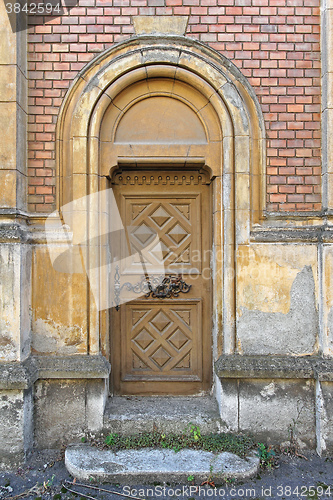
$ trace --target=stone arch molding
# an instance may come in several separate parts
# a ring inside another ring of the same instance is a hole
[[[66,96],[60,111],[56,133],[57,147],[58,207],[90,192],[95,192],[93,185],[83,187],[80,182],[75,182],[75,176],[82,174],[92,176],[106,175],[100,169],[99,159],[95,155],[101,124],[106,111],[121,92],[136,82],[159,77],[171,78],[179,82],[185,82],[202,95],[215,111],[220,123],[221,138],[214,137],[212,141],[221,142],[224,154],[220,165],[209,165],[216,176],[223,174],[247,174],[251,193],[246,197],[242,197],[242,204],[234,207],[243,210],[247,208],[252,212],[251,221],[258,219],[265,205],[264,187],[265,173],[264,122],[260,106],[253,90],[247,80],[231,62],[213,50],[196,41],[183,37],[159,37],[140,36],[117,45],[100,54],[80,72]],[[204,123],[206,117],[200,117]],[[211,124],[206,123],[208,130]]]
[[[213,50],[196,41],[184,37],[172,36],[138,36],[113,47],[100,54],[80,72],[66,96],[59,114],[56,136],[57,144],[57,207],[60,211],[65,204],[108,188],[111,169],[124,163],[177,163],[182,169],[197,163],[208,168],[214,179],[214,250],[222,250],[223,262],[215,270],[215,298],[222,297],[219,288],[224,290],[222,319],[215,321],[215,331],[221,331],[223,322],[224,352],[233,352],[235,343],[234,322],[234,254],[237,244],[249,242],[251,224],[259,222],[265,206],[265,145],[264,122],[260,107],[254,92],[247,80],[231,62]],[[181,144],[158,144],[153,139],[150,144],[142,144],[142,140],[117,140],[127,136],[120,128],[125,122],[127,113],[145,99],[157,96],[175,100],[188,108],[189,112],[196,116],[204,131],[204,136],[198,132],[199,139],[191,142],[191,136]],[[97,315],[90,314],[90,344],[96,346],[91,350],[98,353],[99,329]],[[95,217],[93,209],[88,217]]]

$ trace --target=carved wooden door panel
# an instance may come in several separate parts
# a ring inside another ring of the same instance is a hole
[[[115,394],[193,394],[210,389],[212,372],[211,353],[211,299],[210,254],[211,231],[210,180],[208,174],[195,171],[176,173],[172,171],[128,171],[116,172],[113,177],[113,189],[123,224],[126,230],[113,249],[113,258],[120,262],[119,276],[121,283],[149,283],[155,288],[162,267],[166,277],[181,274],[184,282],[191,286],[187,293],[180,292],[165,298],[155,297],[151,292],[149,297],[142,293],[138,298],[122,304],[117,312],[113,307],[111,314],[112,387]],[[118,259],[127,253],[132,254],[130,259]],[[127,287],[123,286],[121,293],[126,299]]]

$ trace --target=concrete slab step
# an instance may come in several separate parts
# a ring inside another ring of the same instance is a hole
[[[200,396],[172,397],[168,396],[142,397],[131,396],[129,397],[114,397],[110,398],[106,406],[104,418],[104,432],[120,433],[126,435],[142,432],[162,431],[168,433],[180,434],[190,422],[199,426],[201,433],[204,434],[219,432],[221,428],[221,421],[218,406],[215,398],[210,396]]]
[[[116,483],[129,485],[134,484],[158,482],[167,482],[171,484],[188,484],[188,476],[193,474],[196,484],[206,480],[212,475],[213,479],[217,482],[227,478],[244,479],[251,477],[257,473],[259,466],[259,459],[253,450],[244,460],[233,453],[224,452],[216,455],[210,452],[186,449],[177,452],[167,449],[156,449],[122,450],[115,453],[108,450],[100,450],[89,445],[82,444],[78,445],[72,445],[67,448],[65,454],[65,464],[70,474],[82,481],[94,480],[100,482]]]

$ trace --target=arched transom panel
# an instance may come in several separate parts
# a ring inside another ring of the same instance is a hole
[[[98,140],[101,153],[100,174],[107,175],[111,168],[121,162],[132,160],[139,163],[144,161],[148,158],[166,162],[172,159],[180,165],[185,163],[185,159],[201,159],[202,164],[215,164],[215,173],[219,175],[222,151],[222,132],[220,123],[215,110],[207,97],[185,82],[171,78],[152,78],[137,81],[123,90],[110,101],[103,101],[104,110]],[[98,123],[97,116],[102,114],[100,108],[94,115],[94,122]],[[98,130],[93,130],[92,135],[98,134]],[[150,67],[156,71],[162,69]]]
[[[121,119],[115,132],[114,143],[168,144],[205,144],[207,141],[204,127],[191,107],[182,102],[167,95],[161,95],[159,96],[148,97],[137,102],[129,108]]]
[[[63,103],[57,123],[57,144],[58,208],[71,201],[109,188],[111,169],[122,164],[148,165],[177,164],[180,169],[193,168],[194,164],[207,167],[214,178],[214,252],[222,257],[214,263],[214,310],[216,314],[216,331],[220,332],[223,323],[224,352],[232,352],[235,344],[235,304],[234,281],[235,252],[238,244],[249,244],[251,224],[259,221],[265,205],[265,133],[263,116],[253,89],[238,69],[228,60],[213,50],[193,40],[175,36],[162,37],[138,36],[113,47],[102,53],[87,65],[76,78]],[[90,300],[90,352],[99,352],[100,332],[99,317]],[[87,226],[97,229],[101,224],[99,211],[92,211],[88,201],[81,204],[87,215]],[[92,246],[89,252],[90,268],[99,270],[100,253]]]

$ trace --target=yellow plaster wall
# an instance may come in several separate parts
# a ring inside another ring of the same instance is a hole
[[[271,243],[267,244],[257,244],[239,246],[237,254],[236,313],[236,349],[240,354],[289,355],[305,355],[316,354],[320,348],[321,338],[319,318],[319,301],[318,292],[319,286],[317,272],[317,246],[312,244],[292,244]]]
[[[42,245],[35,248],[33,263],[32,286],[33,290],[32,307],[33,311],[32,324],[32,352],[40,354],[85,354],[87,350],[87,283],[85,274],[73,273],[75,274],[62,273],[54,269],[51,263],[46,246]]]
[[[317,245],[305,244],[264,243],[260,244],[242,245],[238,247],[236,264],[237,268],[237,311],[241,316],[241,308],[244,307],[250,310],[258,310],[264,312],[280,312],[284,314],[288,313],[290,306],[290,289],[298,273],[306,266],[311,266],[313,271],[317,295],[318,293],[317,262]]]

